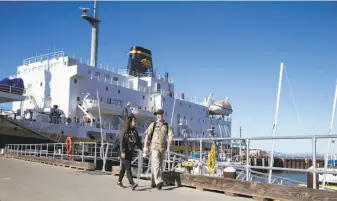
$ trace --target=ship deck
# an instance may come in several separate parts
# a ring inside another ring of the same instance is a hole
[[[9,159],[0,155],[0,200],[9,201],[16,201],[20,200],[33,201],[43,201],[47,200],[52,201],[70,201],[88,201],[119,200],[156,201],[160,200],[165,201],[179,200],[190,201],[203,201],[209,199],[215,201],[248,201],[253,199],[238,197],[232,197],[221,194],[209,192],[203,192],[198,190],[186,188],[177,188],[173,186],[165,187],[160,191],[150,188],[149,181],[134,179],[140,185],[134,192],[129,188],[121,189],[116,187],[117,177],[95,171],[88,172],[74,169],[29,162],[20,160]],[[124,185],[128,184],[126,175],[124,179]]]

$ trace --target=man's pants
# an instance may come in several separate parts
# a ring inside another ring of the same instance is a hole
[[[151,185],[153,186],[163,182],[162,177],[162,171],[163,163],[165,155],[165,149],[152,149],[151,154],[151,170],[152,174]]]

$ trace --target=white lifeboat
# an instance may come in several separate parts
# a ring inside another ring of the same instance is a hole
[[[134,107],[129,108],[131,109],[131,113],[137,117],[137,118],[144,119],[148,119],[154,121],[156,119],[156,115],[155,117],[154,112],[151,112],[147,110],[144,110]]]
[[[115,101],[115,100],[111,102],[111,104],[104,102],[100,102],[101,112],[101,113],[105,114],[120,115],[123,111],[124,108],[122,103],[119,101]],[[85,102],[88,112],[98,112],[98,104],[97,100],[86,99]]]
[[[212,114],[226,116],[230,115],[233,112],[232,107],[230,103],[227,98],[225,101],[215,101],[211,102],[210,107],[209,105],[209,110],[211,113]]]

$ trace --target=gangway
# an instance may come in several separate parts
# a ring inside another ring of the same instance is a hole
[[[91,125],[92,123],[93,121],[94,123],[95,118],[90,112],[89,114],[86,104],[86,100],[90,95],[88,92],[83,99],[82,102],[82,104],[78,104],[78,108],[90,119]]]

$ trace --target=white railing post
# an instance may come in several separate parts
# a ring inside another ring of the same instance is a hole
[[[250,179],[249,174],[250,176],[250,161],[249,152],[249,148],[250,140],[249,139],[245,140],[247,141],[247,145],[246,149],[247,147],[246,156],[246,180],[249,181]]]
[[[95,142],[94,145],[94,163],[96,167],[97,155],[97,142]]]
[[[56,146],[56,144],[54,144],[53,147],[53,160],[55,158]]]
[[[46,152],[46,157],[48,157],[48,145],[47,143]]]
[[[84,142],[81,142],[82,146],[82,162],[84,162]]]
[[[313,137],[312,140],[312,155],[313,171],[313,189],[316,189],[316,184],[317,186],[316,179],[317,175],[316,174],[316,146],[317,142],[316,144],[317,140],[316,137]]]
[[[140,180],[140,176],[141,172],[144,172],[142,171],[143,163],[142,158],[142,154],[141,150],[138,150],[138,167],[137,176],[137,180]]]
[[[200,149],[199,154],[200,152],[199,158],[200,162],[199,160],[199,174],[202,175],[203,161],[203,157],[202,152],[203,148],[202,144],[202,140],[200,140]]]
[[[61,145],[61,160],[63,160],[63,142]]]

